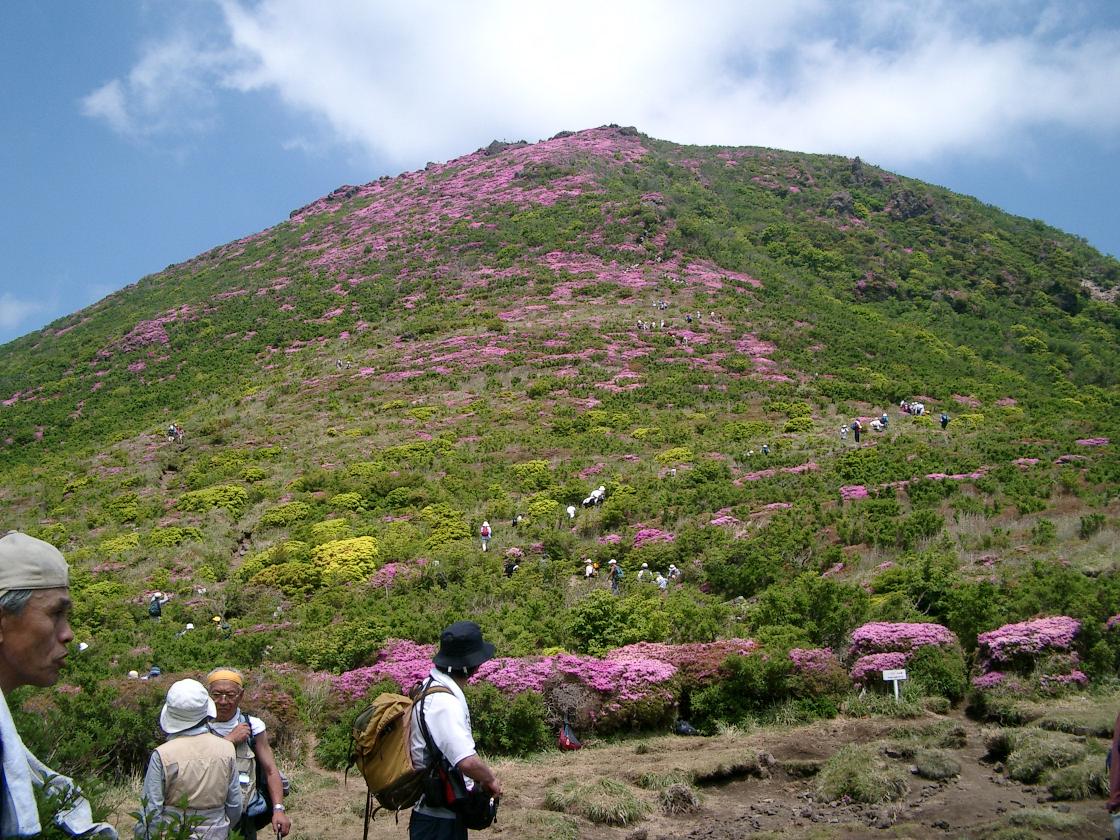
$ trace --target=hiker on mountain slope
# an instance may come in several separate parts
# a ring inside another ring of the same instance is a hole
[[[15,726],[5,698],[19,686],[54,686],[73,636],[69,623],[70,601],[68,567],[62,554],[49,543],[12,531],[0,539],[0,750],[0,837],[37,837],[43,832],[35,792],[47,787],[71,804],[54,816],[54,823],[68,835],[118,839],[117,831],[106,823],[93,823],[90,805],[70,778],[58,775],[27,750]]]
[[[254,817],[267,811],[271,802],[271,836],[288,834],[291,826],[283,801],[284,792],[283,779],[277,767],[265,724],[261,719],[242,712],[239,705],[244,693],[244,678],[240,671],[229,668],[218,668],[207,674],[206,683],[210,698],[215,702],[216,716],[209,726],[210,731],[234,745],[244,810],[241,820],[236,827],[245,840],[256,840],[257,834]],[[266,780],[267,792],[258,790],[258,764]]]
[[[480,627],[472,621],[459,621],[443,630],[426,686],[437,686],[447,691],[426,694],[417,702],[411,723],[410,749],[413,767],[427,767],[435,760],[431,747],[438,751],[454,770],[462,774],[471,790],[478,788],[496,800],[502,796],[502,786],[492,770],[477,754],[471,728],[470,715],[463,689],[482,664],[495,656],[495,646],[484,640]],[[431,804],[426,793],[412,810],[409,827],[409,840],[465,840],[468,830],[456,812]]]
[[[488,521],[484,521],[481,526],[479,533],[483,552],[487,552],[491,536],[491,528]]]

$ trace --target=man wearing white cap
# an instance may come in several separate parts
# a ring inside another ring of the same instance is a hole
[[[227,840],[231,827],[241,818],[242,796],[236,766],[234,745],[209,731],[208,724],[216,715],[216,707],[205,687],[195,679],[179,680],[169,688],[159,719],[161,728],[168,736],[168,740],[156,748],[149,761],[143,785],[143,796],[146,801],[145,812],[133,831],[138,838],[146,837],[159,823],[166,823],[172,814],[198,818],[199,823],[190,833],[191,840]],[[186,801],[186,808],[179,807]]]
[[[117,839],[117,832],[107,824],[93,822],[90,806],[70,779],[56,774],[26,749],[13,723],[5,697],[16,688],[29,685],[47,688],[55,683],[73,637],[68,618],[71,605],[67,564],[61,553],[50,544],[15,531],[0,538],[0,747],[3,756],[0,777],[0,837],[37,836],[43,831],[33,789],[45,787],[61,800],[73,802],[54,815],[54,821],[66,834]]]

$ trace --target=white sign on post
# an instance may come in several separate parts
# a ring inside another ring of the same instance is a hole
[[[892,670],[885,670],[882,672],[884,681],[891,681],[893,685],[894,695],[896,702],[900,700],[899,693],[899,682],[908,679],[906,669],[894,669]]]

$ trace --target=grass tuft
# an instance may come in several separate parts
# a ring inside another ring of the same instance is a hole
[[[633,790],[623,783],[612,779],[602,778],[586,783],[571,781],[549,789],[546,794],[545,805],[550,810],[583,817],[596,824],[620,826],[628,825],[645,817],[652,807],[636,795]]]
[[[921,778],[933,781],[946,781],[959,775],[961,770],[960,763],[943,750],[920,748],[915,753],[913,760],[917,775]]]
[[[670,815],[693,813],[699,810],[701,806],[700,798],[696,791],[689,785],[682,783],[674,783],[665,788],[660,795],[660,807],[663,812]]]
[[[864,745],[848,745],[843,747],[826,762],[817,775],[816,784],[818,793],[827,801],[835,801],[847,797],[854,801],[869,804],[877,804],[895,801],[906,795],[909,790],[909,784],[905,772],[885,759],[877,744]]]

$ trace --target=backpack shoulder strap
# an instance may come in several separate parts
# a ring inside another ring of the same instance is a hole
[[[249,727],[248,743],[255,756],[256,752],[255,747],[256,736],[253,734],[251,721],[247,713],[241,710],[241,721]]]
[[[450,690],[445,687],[433,684],[433,680],[430,676],[425,682],[413,703],[413,707],[418,709],[418,718],[421,732],[433,764],[439,759],[443,759],[443,754],[435,745],[431,737],[424,711],[424,700],[431,694],[443,693],[452,694]]]

